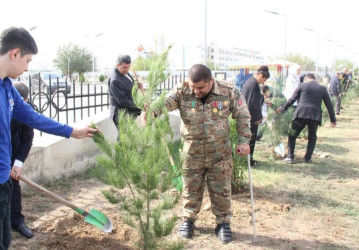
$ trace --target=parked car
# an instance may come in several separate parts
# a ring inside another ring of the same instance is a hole
[[[44,73],[40,72],[42,73],[37,73],[32,75],[31,78],[31,88],[32,92],[43,92],[47,94],[52,94],[57,90],[63,92],[67,94],[71,94],[71,84],[68,82],[66,87],[66,81],[60,74],[49,72],[51,73]],[[50,86],[51,83],[51,88]],[[51,89],[51,93],[50,92]]]

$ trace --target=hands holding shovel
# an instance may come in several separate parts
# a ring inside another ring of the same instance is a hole
[[[18,176],[18,178],[18,180],[20,180],[24,182],[30,186],[44,193],[50,197],[74,210],[78,213],[85,217],[85,222],[86,222],[96,227],[105,232],[111,232],[112,230],[113,225],[111,221],[106,215],[99,211],[93,208],[92,207],[89,211],[85,211],[85,210],[78,207],[74,204],[53,193],[39,185],[27,178],[23,176],[19,176],[17,174],[16,172],[12,170],[10,174],[12,175],[10,176]]]
[[[17,166],[14,165],[11,172],[10,173],[11,178],[19,181],[21,176],[21,167]]]
[[[236,149],[236,153],[242,156],[244,156],[250,153],[250,148],[248,144],[238,144]]]

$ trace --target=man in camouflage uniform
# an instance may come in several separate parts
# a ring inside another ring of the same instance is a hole
[[[238,142],[237,151],[242,155],[250,154],[249,141],[251,134],[249,127],[250,115],[244,98],[233,84],[222,82],[216,82],[213,78],[209,68],[198,63],[189,70],[189,82],[180,84],[168,94],[165,104],[169,111],[179,109],[182,121],[181,134],[184,141],[183,153],[185,157],[183,165],[183,213],[184,221],[179,230],[183,237],[188,238],[193,237],[194,224],[202,203],[206,174],[208,189],[212,205],[212,211],[216,216],[217,227],[215,231],[221,241],[226,243],[232,241],[232,233],[229,225],[231,216],[231,177],[233,164],[232,159],[232,151],[230,141],[230,133],[229,114],[236,120],[236,127],[238,134]]]

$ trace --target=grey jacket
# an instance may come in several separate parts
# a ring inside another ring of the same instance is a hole
[[[330,94],[335,96],[339,96],[340,93],[341,95],[341,86],[340,81],[338,77],[334,76],[331,80],[330,83],[329,92]]]

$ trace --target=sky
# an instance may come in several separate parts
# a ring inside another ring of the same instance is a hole
[[[56,55],[57,47],[71,42],[87,48],[97,56],[100,69],[115,66],[116,57],[120,52],[134,55],[139,44],[146,48],[153,47],[155,37],[159,35],[163,36],[167,45],[171,44],[178,50],[173,50],[174,57],[181,57],[181,47],[193,48],[204,44],[205,36],[205,0],[104,0],[100,1],[68,0],[11,0],[1,0],[2,14],[0,25],[0,30],[13,26],[20,26],[29,29],[36,27],[31,32],[39,47],[39,53],[33,59],[33,67],[52,67],[52,60]],[[244,49],[258,51],[265,55],[274,57],[283,56],[286,43],[286,53],[298,53],[308,56],[316,62],[318,50],[318,61],[320,66],[330,65],[334,58],[340,59],[345,57],[351,61],[357,61],[359,57],[359,36],[356,32],[357,12],[355,0],[304,0],[300,1],[282,0],[257,0],[253,1],[231,0],[207,0],[207,44],[213,42],[223,47]],[[273,11],[283,15],[275,15],[264,11]],[[287,31],[285,37],[285,24],[287,24]],[[303,28],[308,28],[316,31],[308,31]],[[318,48],[318,33],[319,35],[319,51]],[[98,38],[93,37],[102,33]]]

